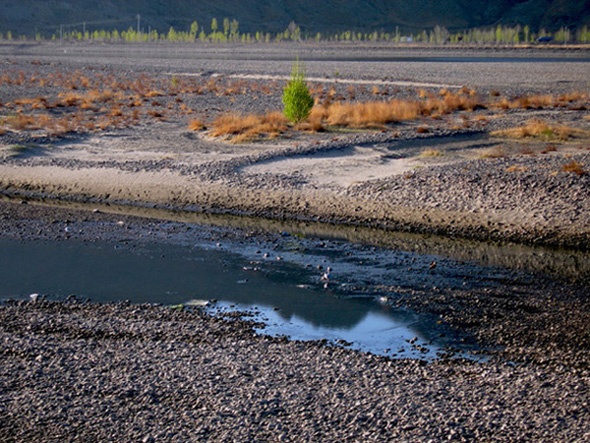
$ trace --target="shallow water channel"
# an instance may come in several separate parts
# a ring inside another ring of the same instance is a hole
[[[54,298],[63,298],[72,294],[98,302],[110,302],[129,300],[134,303],[161,303],[167,305],[202,305],[204,301],[217,300],[209,305],[212,312],[218,313],[235,310],[246,310],[253,314],[253,318],[267,324],[263,332],[275,335],[286,335],[295,339],[324,339],[350,342],[352,347],[377,353],[398,352],[411,354],[419,343],[415,342],[413,348],[408,342],[416,337],[422,343],[434,341],[428,352],[419,353],[431,356],[448,342],[434,336],[430,324],[437,321],[408,311],[393,311],[375,302],[373,297],[348,298],[337,296],[338,283],[334,290],[320,277],[327,271],[301,266],[287,260],[278,260],[273,256],[256,263],[243,256],[216,246],[210,248],[149,244],[138,247],[105,243],[59,242],[25,242],[2,240],[0,244],[0,277],[3,282],[0,291],[1,298],[27,299],[32,293],[47,294]]]
[[[206,303],[213,314],[222,314],[228,311],[248,311],[253,320],[266,324],[257,330],[272,335],[284,335],[297,340],[326,340],[336,344],[393,357],[433,358],[450,347],[467,357],[475,348],[464,333],[450,329],[435,316],[393,307],[390,302],[397,288],[424,292],[470,288],[483,288],[506,284],[527,286],[534,281],[536,268],[561,263],[566,274],[579,272],[577,266],[584,259],[568,253],[550,259],[547,252],[518,247],[505,247],[502,254],[497,246],[480,244],[480,252],[470,243],[452,248],[448,240],[398,234],[385,234],[359,229],[341,231],[331,227],[332,238],[320,237],[295,226],[289,226],[291,232],[232,237],[225,234],[236,230],[226,227],[169,222],[162,225],[152,240],[110,237],[109,241],[92,241],[73,235],[65,241],[0,239],[0,299],[27,299],[36,292],[57,300],[72,295],[96,302],[130,301],[134,303],[155,303],[167,305],[200,306]],[[502,260],[514,261],[514,266],[508,266]],[[352,242],[346,239],[347,233],[353,237]],[[366,244],[367,235],[373,244]]]

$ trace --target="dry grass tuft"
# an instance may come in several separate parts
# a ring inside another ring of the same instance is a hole
[[[585,99],[585,95],[577,91],[561,94],[558,98],[558,101],[561,102],[569,103]]]
[[[113,100],[114,95],[113,91],[109,89],[101,90],[96,89],[94,90],[90,90],[85,94],[84,99],[84,103],[106,103]]]
[[[79,128],[77,122],[67,117],[64,117],[59,119],[54,120],[51,125],[45,128],[48,134],[48,135],[57,137],[62,136],[66,134],[76,132]]]
[[[459,110],[468,111],[472,111],[477,108],[484,108],[485,104],[480,99],[473,95],[454,94],[447,91],[442,96],[442,98],[435,98],[431,97],[424,101],[420,102],[421,108],[421,114],[427,116],[434,113],[442,115],[450,113]]]
[[[492,95],[499,98],[492,102],[488,106],[506,110],[509,109],[540,109],[554,107],[566,107],[572,110],[586,110],[589,105],[587,95],[576,91],[571,92],[555,96],[549,94],[539,95],[532,95],[520,96],[515,98],[509,99],[505,97],[499,97],[499,95]]]
[[[481,154],[478,158],[481,159],[492,159],[503,158],[507,157],[507,154],[503,146],[497,145]]]
[[[204,129],[205,129],[205,127],[204,123],[199,119],[197,118],[190,121],[188,126],[190,130],[195,131],[200,131]]]
[[[582,176],[588,173],[583,169],[583,165],[580,163],[572,160],[571,162],[565,165],[563,165],[562,170],[564,172],[570,172],[575,173],[579,176]]]
[[[282,113],[277,111],[268,113],[263,115],[242,115],[234,113],[226,114],[219,117],[214,122],[210,135],[214,137],[225,137],[235,143],[239,143],[254,140],[265,134],[269,138],[276,137],[287,129],[287,119]]]
[[[516,139],[531,137],[540,138],[546,140],[558,139],[561,140],[567,140],[576,135],[584,134],[581,130],[567,126],[552,126],[540,120],[531,120],[525,125],[518,127],[505,130],[497,131],[491,133],[492,136],[506,137],[511,138],[518,138]]]
[[[522,96],[515,99],[511,107],[513,108],[532,109],[540,109],[554,106],[554,100],[553,96],[549,95],[533,95],[531,96]]]
[[[34,106],[40,102],[40,101],[45,100],[42,96],[37,98],[29,98],[15,99],[13,103],[15,104],[13,105],[24,106]]]
[[[554,152],[557,151],[557,146],[552,144],[548,145],[544,148],[544,149],[540,151],[542,154],[546,154],[550,152]]]
[[[430,149],[425,149],[419,156],[420,158],[424,158],[439,157],[444,156],[444,155],[440,150],[429,148]]]
[[[81,94],[75,93],[67,93],[63,94],[60,94],[60,98],[59,105],[67,107],[71,107],[78,106],[80,102],[81,102],[83,98]]]
[[[523,173],[528,171],[527,167],[514,165],[509,167],[505,170],[508,172],[519,172]]]
[[[420,115],[420,103],[400,100],[391,100],[389,101],[376,101],[361,103],[341,103],[339,102],[326,106],[323,112],[325,116],[325,121],[328,126],[341,126],[355,128],[379,128],[386,124],[415,119]]]
[[[34,129],[38,129],[37,121],[35,117],[31,115],[23,114],[19,113],[19,114],[12,116],[7,117],[4,121],[4,127],[17,131],[29,130]]]
[[[150,90],[144,94],[145,97],[150,98],[156,97],[160,97],[165,95],[164,92],[157,90]]]
[[[164,111],[158,110],[149,110],[148,112],[147,110],[147,115],[153,118],[159,119],[163,119],[165,116],[165,115]]]
[[[122,109],[118,106],[113,107],[107,114],[110,117],[119,117],[123,116],[123,114]]]
[[[295,129],[304,131],[313,132],[322,132],[326,130],[324,123],[328,115],[329,105],[319,105],[313,107],[307,119],[299,123],[295,127]]]

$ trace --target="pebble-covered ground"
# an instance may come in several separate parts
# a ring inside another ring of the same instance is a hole
[[[0,306],[0,440],[9,442],[58,441],[302,441],[495,441],[586,442],[590,417],[590,351],[588,290],[584,282],[540,277],[501,282],[492,289],[469,284],[460,290],[421,290],[381,287],[390,304],[439,316],[447,325],[469,333],[491,357],[480,362],[449,358],[452,353],[433,363],[409,358],[394,360],[314,342],[304,343],[259,336],[246,316],[212,317],[200,311],[189,312],[148,305],[94,304],[74,298],[59,302],[47,300],[6,302]],[[212,242],[279,248],[291,239],[280,234],[256,233],[248,229],[192,229],[185,223],[73,209],[0,202],[0,225],[5,236],[29,242],[36,238],[54,241],[129,241],[130,235],[141,241],[193,242],[203,234]]]
[[[182,312],[150,306],[81,304],[74,303],[26,302],[1,306],[0,437],[4,442],[152,441],[177,442],[277,441],[296,442],[340,441],[355,442],[409,441],[418,442],[465,441],[585,442],[590,438],[590,380],[588,371],[564,366],[518,365],[499,363],[439,362],[425,365],[416,360],[394,361],[314,343],[289,342],[254,335],[247,322],[212,318],[197,312]]]

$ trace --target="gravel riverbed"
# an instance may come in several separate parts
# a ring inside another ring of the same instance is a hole
[[[148,108],[132,126],[54,137],[38,131],[9,130],[0,135],[0,195],[0,238],[40,241],[175,241],[195,230],[179,215],[136,217],[117,212],[115,204],[136,208],[167,208],[186,214],[246,214],[301,223],[330,222],[359,227],[357,236],[379,237],[366,226],[447,236],[434,247],[503,266],[501,255],[510,248],[458,246],[462,238],[565,247],[578,252],[527,251],[523,266],[540,272],[526,278],[506,278],[491,287],[468,286],[451,290],[371,284],[388,304],[439,316],[440,321],[467,334],[489,352],[486,361],[391,359],[315,342],[299,342],[257,335],[247,313],[215,318],[202,311],[179,311],[153,305],[95,304],[74,298],[67,300],[8,301],[0,305],[0,440],[4,442],[227,442],[231,441],[354,442],[431,442],[454,441],[517,442],[590,442],[590,304],[586,274],[578,275],[590,246],[590,161],[588,141],[590,119],[586,105],[504,110],[492,109],[420,119],[376,131],[329,131],[312,135],[290,131],[278,139],[234,145],[187,128],[194,116],[210,121],[229,110],[258,113],[279,108],[282,86],[296,56],[308,61],[308,74],[326,91],[333,86],[336,95],[347,95],[353,85],[357,100],[375,99],[371,86],[393,98],[415,98],[421,88],[436,96],[440,89],[476,88],[479,95],[501,94],[511,99],[526,94],[590,94],[587,50],[566,51],[524,50],[393,49],[383,46],[302,45],[202,47],[0,44],[0,63],[9,80],[0,84],[0,113],[8,118],[34,97],[45,97],[46,104],[72,92],[66,80],[98,79],[106,85],[128,80],[166,89],[173,79],[196,78],[203,84],[202,94],[155,94],[140,105]],[[490,133],[524,124],[532,119],[574,127],[581,135],[566,139],[503,139]],[[256,223],[244,219],[244,227],[206,233],[239,244],[255,241],[281,248],[281,234],[260,234]],[[38,205],[38,199],[96,204],[99,209]],[[572,265],[567,277],[546,277],[562,258]],[[411,239],[409,249],[431,254],[431,242]],[[238,83],[250,93],[226,93],[246,76],[251,83]],[[69,111],[67,106],[49,110],[57,119]],[[97,120],[109,112],[96,108]]]
[[[587,286],[583,283],[538,278],[508,281],[492,289],[467,286],[464,290],[422,290],[380,287],[383,294],[389,294],[391,304],[440,316],[446,324],[468,333],[488,351],[489,359],[479,362],[450,357],[429,362],[418,359],[391,359],[318,342],[298,342],[255,334],[249,315],[237,313],[215,318],[201,310],[181,311],[154,305],[97,304],[74,298],[66,300],[8,301],[0,305],[0,439],[7,442],[148,441],[182,442],[191,441],[346,441],[353,442],[410,441],[585,442],[590,438],[590,339],[587,326],[590,320]],[[185,223],[39,205],[2,202],[0,221],[4,237],[33,241],[128,241],[151,237],[152,241],[175,242],[202,234]],[[282,234],[254,234],[250,229],[203,230],[212,242],[281,246]]]
[[[412,441],[417,442],[468,441],[585,442],[590,438],[590,379],[588,371],[557,366],[511,365],[507,363],[481,364],[461,361],[424,364],[418,360],[394,361],[311,342],[293,342],[254,335],[250,324],[239,319],[217,319],[197,312],[181,312],[154,306],[97,305],[74,302],[30,302],[12,303],[1,306],[0,437],[4,442],[151,441],[179,442],[194,441],[225,442],[229,441],[352,442]]]

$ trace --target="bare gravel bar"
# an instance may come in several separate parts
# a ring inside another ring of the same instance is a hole
[[[439,442],[443,441],[534,442],[584,442],[590,440],[590,380],[588,370],[556,365],[512,365],[508,363],[477,363],[460,360],[430,363],[417,360],[393,360],[313,342],[295,342],[256,335],[247,320],[211,317],[200,311],[186,312],[148,305],[110,304],[102,305],[72,302],[10,302],[0,308],[0,440],[4,442],[322,442]]]

